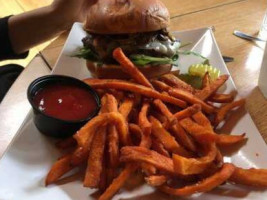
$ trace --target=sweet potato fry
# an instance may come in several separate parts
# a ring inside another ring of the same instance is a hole
[[[98,131],[95,136],[90,150],[87,166],[85,177],[83,184],[86,187],[94,188],[98,188],[101,176],[101,171],[102,173],[103,165],[102,167],[104,153],[106,137],[106,127],[101,127]]]
[[[214,108],[198,98],[192,94],[186,91],[184,91],[180,89],[171,89],[170,91],[169,89],[169,94],[174,97],[181,99],[192,104],[200,104],[202,108],[205,112],[209,113],[209,114],[214,112],[215,110]]]
[[[129,98],[125,98],[119,107],[119,112],[122,114],[125,119],[128,119],[128,117],[134,105],[134,99]]]
[[[69,138],[62,140],[56,143],[56,147],[60,149],[65,149],[73,147],[75,147],[77,144],[76,140],[72,137],[69,137]]]
[[[77,147],[76,149],[71,156],[71,163],[73,166],[77,166],[81,164],[86,161],[89,155],[89,148]]]
[[[161,81],[157,80],[153,80],[151,82],[152,84],[158,91],[163,92],[167,92],[171,89],[173,88],[171,87],[165,83]]]
[[[160,100],[159,99],[155,99],[153,102],[153,103],[160,111],[165,117],[166,115],[166,117],[168,121],[167,127],[171,127],[173,125],[177,123],[177,120],[169,110],[167,106]]]
[[[232,135],[220,134],[215,136],[217,136],[216,140],[216,144],[221,145],[219,146],[223,146],[232,145],[238,143],[245,140],[246,139],[245,136],[246,134],[245,133],[241,135]]]
[[[216,93],[209,98],[208,100],[212,102],[219,103],[231,103],[234,99],[237,93],[238,92],[234,91],[229,94],[218,94]]]
[[[192,116],[195,122],[196,120],[197,124],[198,124],[204,127],[210,131],[213,132],[213,128],[208,118],[201,112],[198,112]]]
[[[160,80],[162,80],[166,83],[173,87],[186,91],[190,93],[193,93],[194,92],[194,88],[190,85],[180,79],[176,76],[172,74],[168,73],[170,74],[166,74],[160,77]]]
[[[235,101],[231,103],[225,105],[220,108],[219,109],[216,114],[215,117],[215,123],[214,121],[215,126],[216,126],[225,119],[226,116],[229,111],[237,107],[241,107],[241,106],[245,105],[245,99],[242,99]]]
[[[108,148],[109,158],[109,162],[112,168],[113,167],[117,167],[119,163],[119,136],[116,127],[113,125],[111,125],[107,127],[108,138]]]
[[[229,75],[222,75],[210,84],[209,88],[205,88],[202,90],[201,90],[195,94],[198,98],[204,101],[206,100],[216,92],[228,79],[229,77]]]
[[[176,153],[180,155],[186,156],[190,156],[191,154],[178,144],[174,137],[168,132],[164,129],[161,123],[155,118],[151,116],[150,116],[149,120],[150,119],[152,126],[152,133],[155,137],[159,139],[166,149],[167,150],[173,153]]]
[[[68,172],[72,170],[75,166],[74,167],[71,163],[71,154],[68,154],[60,159],[54,163],[48,174],[46,178],[45,183],[46,186],[56,182],[58,179]]]
[[[206,143],[215,142],[216,138],[212,136],[213,134],[215,135],[212,131],[208,130],[204,127],[194,122],[189,118],[187,118],[180,121],[180,125],[193,137],[199,142],[202,143]]]
[[[176,125],[172,126],[170,130],[171,130],[171,133],[175,136],[179,143],[189,150],[196,153],[197,149],[196,145],[193,140],[185,131],[178,122]]]
[[[154,176],[145,177],[145,182],[146,180],[147,184],[155,187],[160,186],[164,184],[168,181],[168,177],[164,175],[152,175]]]
[[[121,154],[120,161],[123,162],[144,162],[150,164],[154,166],[158,169],[172,174],[176,174],[175,173],[174,167],[172,159],[164,156],[154,151],[146,149],[147,148],[141,147],[124,147],[122,148],[121,149]]]
[[[122,143],[126,145],[130,144],[130,140],[129,136],[127,123],[124,118],[120,113],[116,112],[109,112],[111,113],[106,113],[99,115],[91,120],[77,132],[74,136],[74,137],[77,141],[79,147],[80,146],[86,148],[90,147],[91,142],[96,130],[101,126],[101,127],[105,126],[110,123],[115,124],[121,139]]]
[[[150,107],[149,103],[144,103],[139,114],[139,117],[138,124],[143,132],[145,134],[150,135],[152,126],[148,119],[147,120],[148,111]]]
[[[215,144],[210,144],[208,148],[209,148],[208,153],[204,156],[200,158],[186,158],[176,154],[173,154],[173,158],[174,166],[175,171],[180,174],[185,175],[199,174],[206,170],[214,160],[217,154],[217,149]]]
[[[147,87],[152,88],[154,88],[153,87],[149,81],[147,79],[138,69],[130,60],[126,57],[121,48],[116,48],[113,52],[113,58],[120,63],[123,71],[128,74],[138,83]]]
[[[152,98],[159,99],[165,102],[176,105],[182,108],[186,108],[187,104],[186,102],[176,98],[167,95],[161,94],[158,92],[150,88],[140,85],[132,83],[125,81],[117,80],[113,80],[105,79],[107,80],[93,79],[87,79],[83,81],[95,89],[111,88],[128,91],[135,93],[141,94],[146,97]]]
[[[230,178],[229,181],[234,183],[239,184],[251,186],[262,187],[267,187],[267,169],[253,169],[255,168],[248,169],[244,169],[236,167],[234,172]]]
[[[113,95],[109,94],[106,94],[106,103],[105,107],[108,109],[104,112],[108,113],[106,112],[117,112],[118,110],[118,103],[116,99]]]
[[[191,195],[195,193],[203,192],[207,192],[215,188],[223,183],[229,179],[235,170],[235,168],[232,164],[226,163],[222,166],[222,167],[220,171],[209,177],[193,185],[182,187],[184,188],[175,189],[168,186],[162,186],[161,185],[160,190],[168,194],[174,195],[177,196],[187,196]]]
[[[179,120],[189,117],[190,117],[201,110],[201,105],[199,104],[195,104],[185,109],[174,114],[174,115],[178,121]]]
[[[122,187],[132,174],[133,173],[138,169],[138,165],[130,164],[128,164],[120,174],[117,178],[115,178],[111,184],[106,190],[99,198],[99,200],[110,200],[119,190]]]
[[[169,152],[165,149],[163,145],[157,138],[153,138],[152,141],[152,149],[162,155],[167,156],[165,157],[170,157],[170,156]]]

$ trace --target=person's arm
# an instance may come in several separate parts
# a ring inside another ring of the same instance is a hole
[[[55,0],[52,5],[21,14],[10,17],[8,22],[9,30],[9,36],[12,46],[13,51],[17,54],[23,53],[27,51],[32,47],[52,38],[56,36],[62,32],[70,28],[75,21],[83,21],[89,6],[93,4],[97,0]]]

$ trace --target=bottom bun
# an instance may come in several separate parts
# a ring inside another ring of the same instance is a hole
[[[91,73],[92,77],[96,78],[115,79],[127,79],[131,78],[127,73],[123,72],[121,66],[117,65],[113,65],[99,64],[93,62],[87,61],[87,67],[88,69]],[[154,66],[148,65],[137,68],[148,78],[154,78],[170,72],[172,68],[172,64],[166,64],[164,65],[156,65]]]

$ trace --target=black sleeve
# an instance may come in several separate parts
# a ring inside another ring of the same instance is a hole
[[[8,23],[8,19],[12,16],[7,16],[9,17],[1,18],[0,21],[0,60],[9,59],[18,59],[25,58],[28,56],[28,52],[23,53],[18,55],[19,54],[14,53],[9,36]]]

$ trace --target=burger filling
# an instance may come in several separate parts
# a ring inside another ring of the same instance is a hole
[[[166,29],[163,29],[158,31],[152,32],[131,34],[109,35],[104,35],[89,33],[87,37],[82,40],[83,44],[83,47],[76,56],[95,62],[101,63],[112,64],[117,64],[112,55],[113,50],[118,47],[121,47],[126,55],[137,65],[141,66],[151,64],[149,65],[170,64],[176,65],[176,61],[178,58],[178,50],[180,46],[180,41],[171,36]]]

